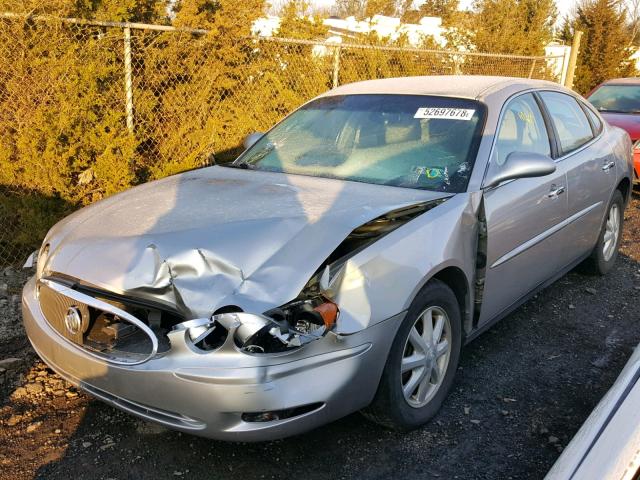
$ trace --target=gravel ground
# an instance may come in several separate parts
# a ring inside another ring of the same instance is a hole
[[[469,345],[463,353],[455,387],[437,417],[422,429],[403,435],[384,430],[356,414],[301,436],[263,444],[229,444],[188,436],[130,417],[76,391],[39,362],[28,344],[19,320],[19,290],[27,276],[10,269],[0,273],[0,479],[40,478],[65,479],[73,477],[115,479],[200,478],[231,479],[303,477],[307,480],[325,478],[416,478],[541,479],[614,380],[640,339],[640,315],[637,303],[640,292],[640,192],[636,192],[626,215],[626,228],[621,257],[614,272],[601,279],[573,272],[561,279]]]

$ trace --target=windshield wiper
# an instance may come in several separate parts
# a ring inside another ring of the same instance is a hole
[[[222,165],[223,166],[231,168],[246,169],[255,169],[256,167],[255,163],[259,162],[261,160],[275,149],[275,145],[273,143],[269,143],[259,151],[255,154],[251,155],[249,160],[243,160],[239,162],[236,160],[233,162]]]
[[[251,165],[245,161],[238,163],[233,162],[224,164],[219,165],[225,167],[229,168],[246,169],[250,169]]]

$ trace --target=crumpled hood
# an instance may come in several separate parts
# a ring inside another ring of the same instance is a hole
[[[175,307],[188,318],[208,316],[220,306],[237,305],[247,311],[261,312],[283,304],[295,298],[319,266],[353,229],[389,211],[416,203],[442,198],[448,194],[327,179],[220,167],[210,167],[142,185],[78,211],[57,224],[46,236],[51,248],[45,269],[53,273],[61,273],[109,291],[162,302]]]

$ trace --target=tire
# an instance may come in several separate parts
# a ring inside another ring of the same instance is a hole
[[[450,288],[443,282],[433,279],[423,288],[411,305],[395,337],[381,377],[380,383],[372,404],[361,412],[369,419],[385,427],[398,431],[407,431],[423,425],[437,413],[452,386],[459,360],[462,341],[462,326],[460,310],[456,297]],[[423,350],[414,345],[422,345],[429,338],[428,321],[434,326],[431,338],[436,339],[440,318],[443,322],[442,334],[439,340],[431,343],[432,353],[423,354]],[[421,356],[428,357],[424,360],[423,371],[418,367],[402,373],[401,369],[422,362]],[[436,350],[441,349],[445,340],[449,341],[449,352],[438,356]],[[412,391],[411,382],[417,382],[417,386],[408,399],[404,390]],[[421,375],[428,380],[426,383],[417,381]],[[421,340],[415,337],[416,333],[420,335]],[[429,366],[434,367],[429,374]]]
[[[598,275],[605,275],[613,268],[618,256],[618,252],[622,237],[624,217],[624,200],[621,192],[616,190],[608,206],[598,239],[597,243],[590,256],[584,261],[582,270],[589,274]],[[618,221],[616,233],[611,231],[611,220],[617,215]],[[614,234],[615,238],[608,251],[606,243],[609,234]]]

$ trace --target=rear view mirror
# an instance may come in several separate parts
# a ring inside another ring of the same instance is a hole
[[[484,184],[484,188],[490,188],[498,185],[504,181],[521,178],[542,177],[555,172],[556,168],[555,162],[548,156],[536,153],[526,152],[513,152],[508,155],[504,164],[492,174],[490,173],[486,179]]]
[[[252,146],[259,140],[261,139],[264,134],[260,132],[256,132],[250,134],[245,137],[243,144],[243,145],[246,151],[248,149]]]

